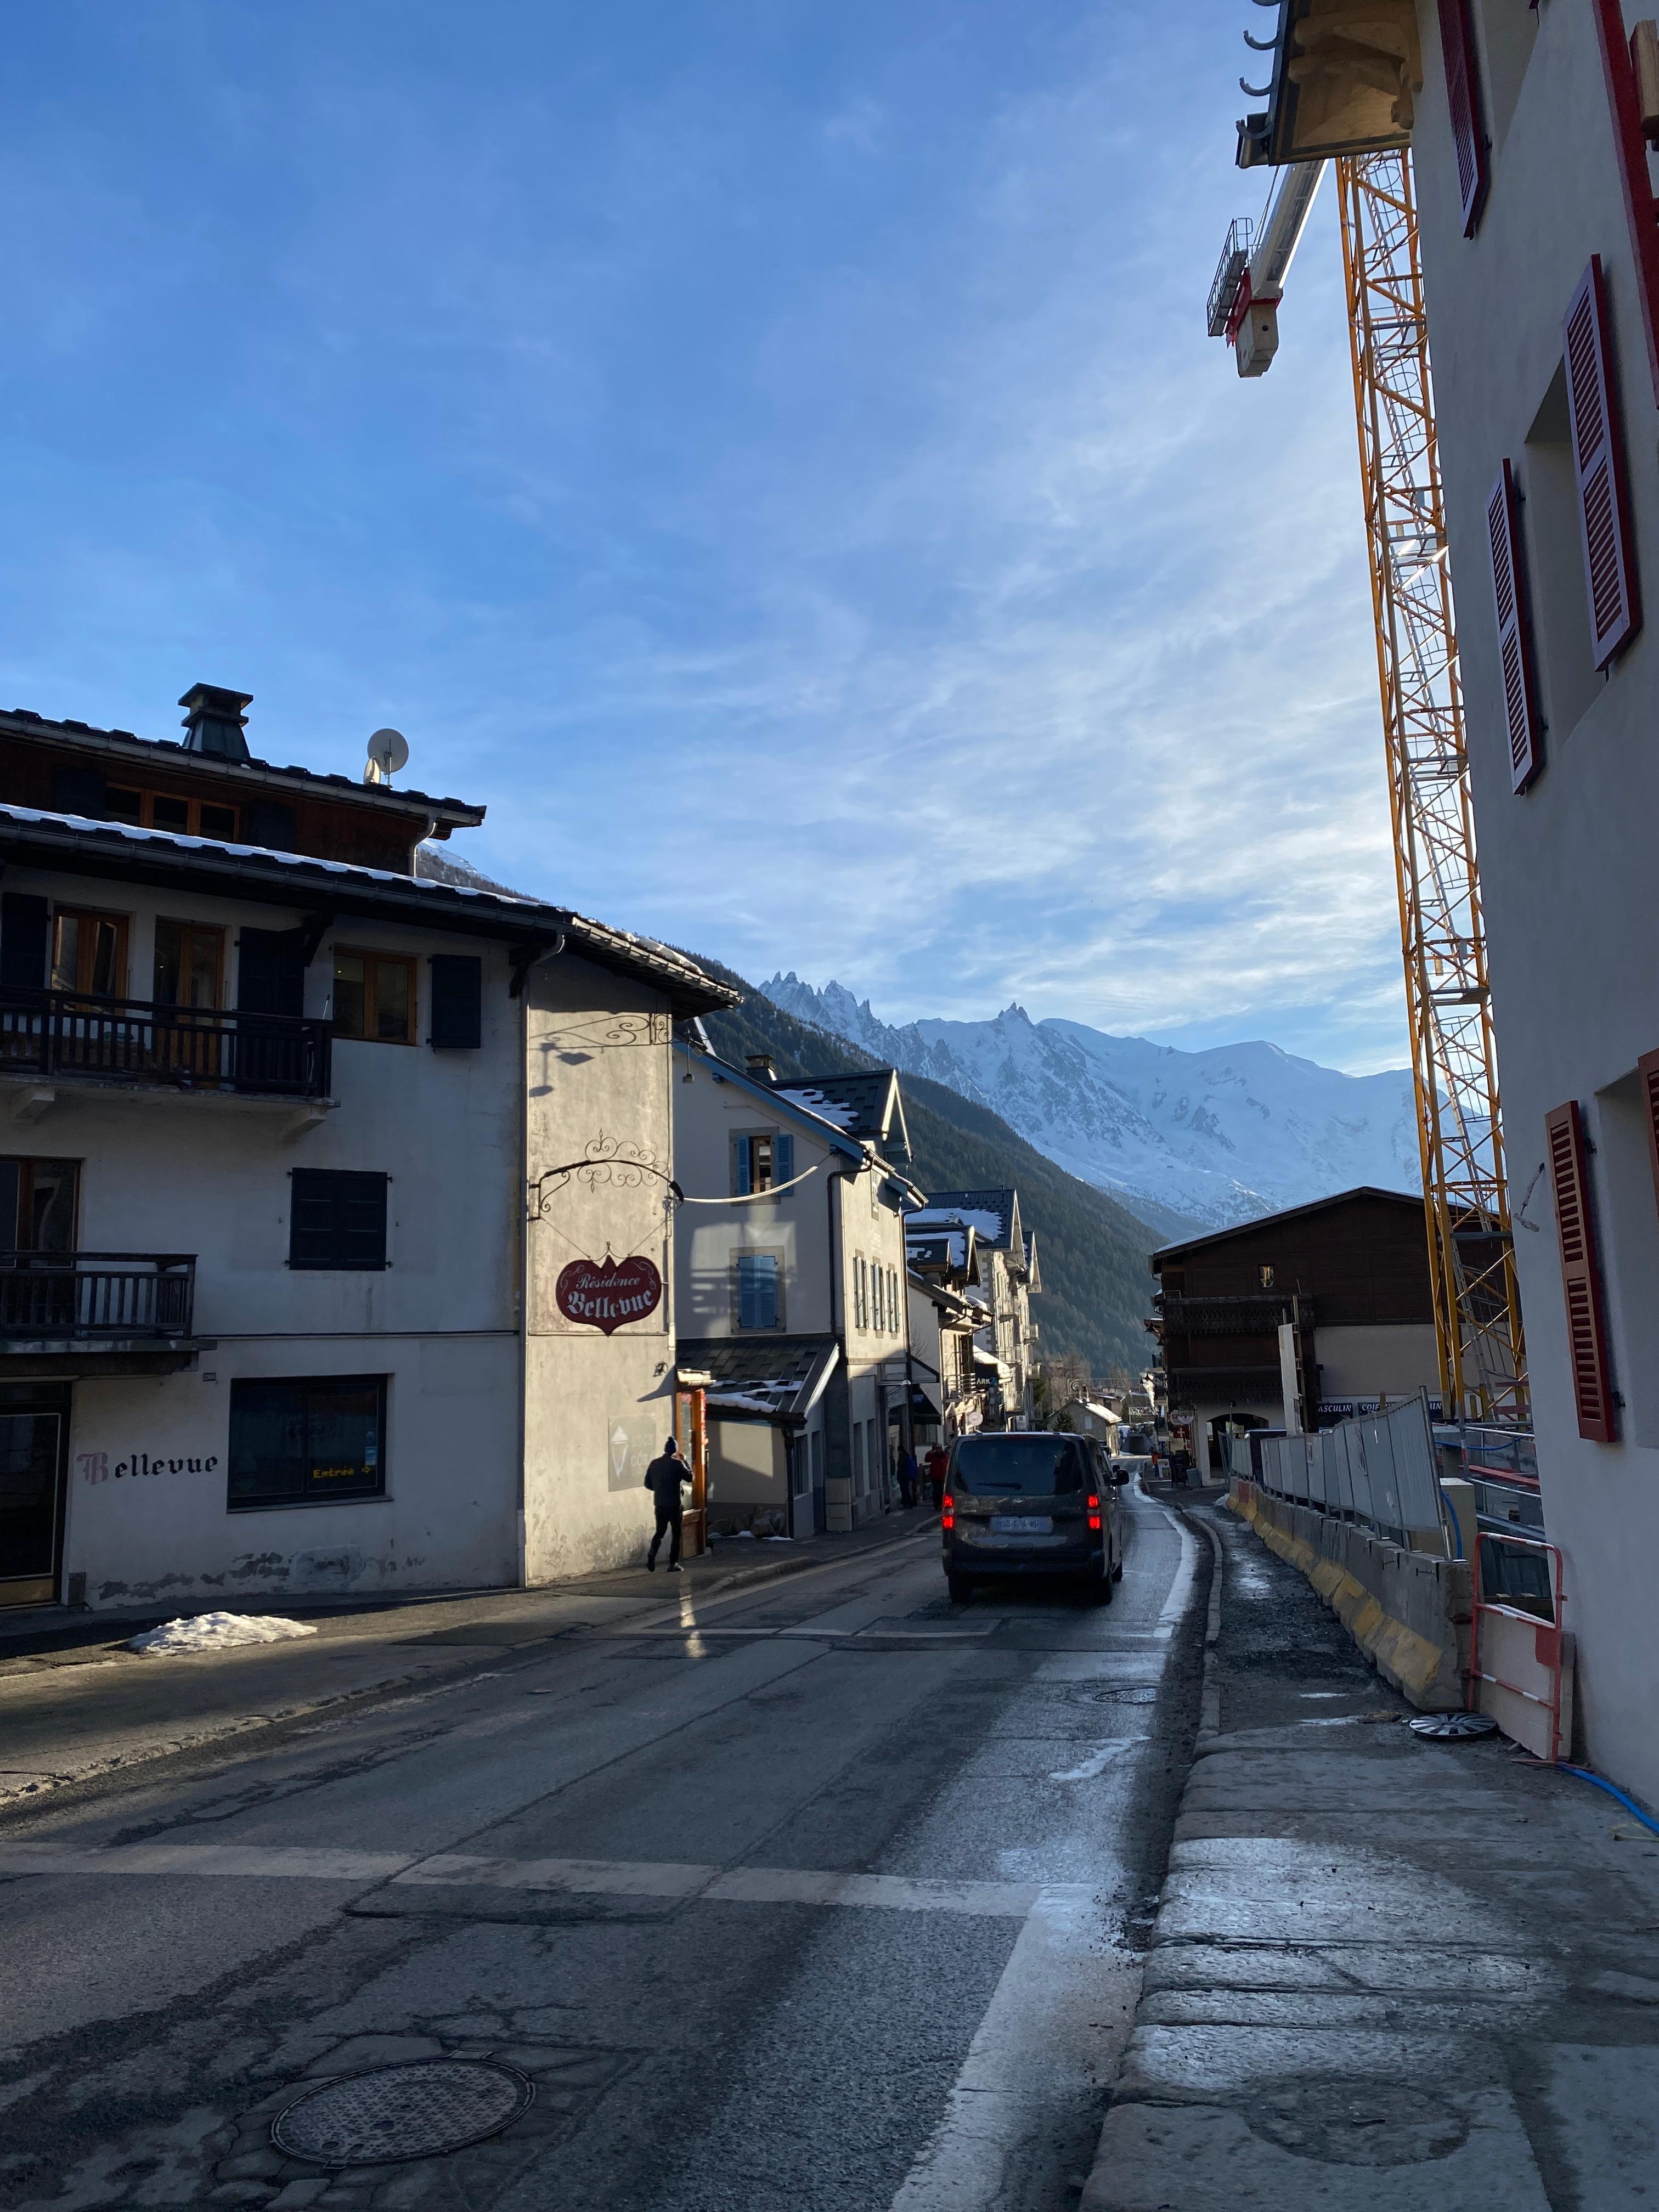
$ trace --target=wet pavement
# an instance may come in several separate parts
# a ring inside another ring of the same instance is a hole
[[[1052,2212],[1077,2203],[1131,2019],[1172,1822],[1198,1723],[1208,1543],[1131,1493],[1126,1576],[1109,1608],[1026,1588],[948,1603],[933,1533],[741,1589],[677,1578],[672,1598],[564,1590],[555,1634],[542,1604],[485,1607],[459,1640],[411,1618],[425,1674],[285,1717],[267,1709],[257,1735],[172,1752],[13,1807],[0,1826],[0,2202],[24,2212],[197,2205],[657,2212]],[[271,1650],[143,1662],[183,1686],[276,1680],[235,1666]],[[406,2159],[386,2152],[467,2126],[497,2106],[505,2124],[477,2142]],[[373,2165],[327,2164],[328,2142],[368,2145]]]
[[[1474,2212],[1636,2212],[1659,2199],[1659,1840],[1586,1784],[1528,1760],[1500,1739],[1428,1744],[1409,1734],[1406,1704],[1380,1682],[1305,1581],[1215,1502],[1181,1499],[1195,1527],[1224,1547],[1222,1595],[1198,1755],[1184,1792],[1138,2014],[1084,2203],[1090,2212],[1212,2212],[1214,2206],[1334,2207],[1419,2204],[1428,2192]]]

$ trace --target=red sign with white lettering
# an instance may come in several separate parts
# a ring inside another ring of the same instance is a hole
[[[659,1269],[648,1257],[635,1255],[618,1261],[609,1256],[601,1263],[583,1258],[568,1263],[557,1276],[554,1298],[560,1312],[569,1321],[598,1328],[608,1336],[622,1327],[647,1319],[662,1302],[663,1285]]]

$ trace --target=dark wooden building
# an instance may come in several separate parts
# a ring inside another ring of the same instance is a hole
[[[1225,1467],[1225,1437],[1252,1426],[1296,1423],[1312,1428],[1438,1384],[1425,1206],[1419,1197],[1366,1187],[1162,1249],[1151,1258],[1159,1285],[1148,1328],[1160,1343],[1172,1429],[1189,1429],[1195,1462],[1213,1474]],[[1280,1331],[1291,1328],[1293,1405],[1287,1408]]]

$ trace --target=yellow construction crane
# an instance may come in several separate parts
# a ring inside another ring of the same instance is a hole
[[[1352,360],[1443,1413],[1449,1420],[1524,1422],[1528,1413],[1522,1328],[1515,1270],[1476,849],[1410,155],[1405,145],[1335,158]],[[1242,376],[1264,374],[1278,347],[1277,309],[1285,278],[1326,164],[1312,160],[1282,166],[1261,224],[1234,223],[1209,297],[1210,331],[1233,342]]]

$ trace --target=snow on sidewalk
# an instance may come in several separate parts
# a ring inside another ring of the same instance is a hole
[[[129,1640],[127,1649],[149,1656],[220,1650],[240,1646],[265,1644],[316,1635],[316,1628],[281,1617],[244,1615],[219,1611],[187,1618],[178,1618]]]

